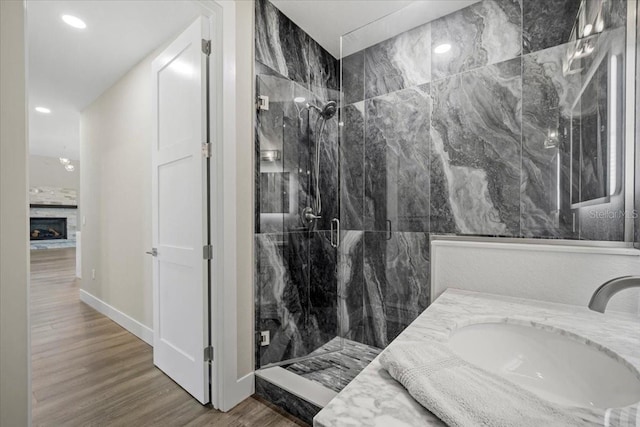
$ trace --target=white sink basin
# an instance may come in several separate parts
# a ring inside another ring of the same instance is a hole
[[[453,351],[466,361],[476,364],[486,370],[500,375],[543,398],[556,403],[574,406],[588,406],[600,408],[623,407],[640,401],[640,374],[629,365],[614,358],[594,345],[584,343],[555,331],[548,331],[539,328],[508,323],[481,323],[460,328],[452,333],[449,344]]]

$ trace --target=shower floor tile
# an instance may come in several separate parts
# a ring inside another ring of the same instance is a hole
[[[311,358],[283,367],[305,378],[319,383],[335,391],[339,392],[365,368],[382,350],[374,347],[353,341],[336,337],[310,354]]]

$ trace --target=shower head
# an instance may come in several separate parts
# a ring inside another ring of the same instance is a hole
[[[336,101],[329,101],[321,108],[315,105],[311,104],[307,104],[307,108],[316,110],[324,120],[328,120],[332,118],[336,114],[337,110],[337,105]]]
[[[336,101],[330,101],[325,104],[325,105],[322,110],[322,114],[325,119],[326,120],[330,119],[336,114],[337,110],[337,105]]]

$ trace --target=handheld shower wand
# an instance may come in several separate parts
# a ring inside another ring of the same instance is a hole
[[[316,219],[321,218],[322,208],[322,201],[320,189],[320,147],[323,142],[323,135],[326,123],[326,121],[332,118],[337,113],[337,103],[334,101],[330,101],[321,108],[312,104],[307,103],[307,107],[310,111],[312,109],[318,112],[320,117],[316,123],[316,129],[318,121],[321,122],[318,134],[318,139],[315,145],[314,167],[313,174],[314,193],[313,208],[309,207],[305,208],[303,212],[304,217],[309,223]]]

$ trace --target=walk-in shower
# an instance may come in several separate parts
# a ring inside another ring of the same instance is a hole
[[[260,100],[256,116],[256,208],[255,220],[256,392],[308,421],[324,402],[341,389],[426,309],[431,301],[430,237],[435,234],[625,241],[633,227],[627,195],[630,145],[623,138],[628,120],[625,101],[634,80],[627,75],[627,2],[620,0],[559,1],[519,0],[490,0],[446,2],[414,1],[341,37],[340,51],[330,53],[267,0],[256,1],[256,94]],[[289,2],[274,2],[286,8]]]

